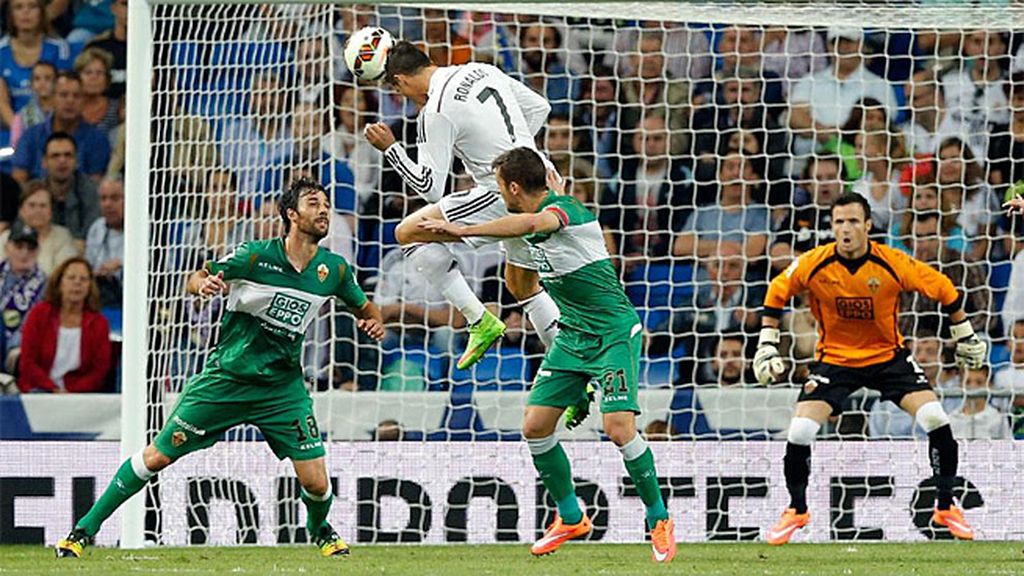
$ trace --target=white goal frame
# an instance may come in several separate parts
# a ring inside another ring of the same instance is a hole
[[[349,4],[353,1],[301,0],[295,3],[276,0],[134,0],[129,4],[126,119],[127,142],[126,168],[123,328],[121,415],[121,457],[125,458],[144,448],[147,428],[147,394],[146,390],[149,332],[152,327],[146,301],[149,287],[148,239],[150,234],[150,114],[153,43],[153,9],[154,5],[263,4]],[[858,27],[913,28],[1024,28],[1024,5],[1014,3],[1003,7],[980,7],[967,5],[917,6],[894,0],[892,5],[855,1],[764,2],[732,0],[727,1],[661,2],[572,2],[568,3],[428,2],[384,0],[376,4],[414,5],[421,7],[562,16],[580,14],[595,18],[683,20],[697,22],[736,23],[771,25],[854,25]],[[121,508],[121,548],[141,548],[144,544],[145,495],[140,492]]]

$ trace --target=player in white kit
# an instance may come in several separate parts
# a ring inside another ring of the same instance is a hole
[[[406,258],[465,316],[470,328],[470,342],[457,364],[461,370],[474,364],[504,332],[505,325],[485,308],[466,282],[445,242],[459,240],[417,226],[426,219],[442,219],[465,226],[485,222],[509,215],[499,191],[492,164],[500,154],[517,147],[535,148],[534,136],[545,123],[551,108],[546,99],[491,65],[479,63],[445,67],[434,66],[427,55],[409,42],[399,41],[391,48],[386,65],[385,81],[419,106],[417,161],[412,161],[385,123],[367,125],[364,135],[413,190],[431,204],[406,217],[395,231]],[[502,240],[506,253],[505,281],[511,294],[520,302],[544,345],[550,346],[558,330],[559,311],[554,301],[542,288],[527,244],[521,239],[479,238],[461,239],[473,247]],[[454,156],[460,159],[476,184],[471,190],[442,196]],[[551,163],[538,152],[550,168]]]

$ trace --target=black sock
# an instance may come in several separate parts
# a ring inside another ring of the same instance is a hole
[[[953,503],[953,486],[957,472],[958,464],[958,445],[953,436],[950,425],[946,425],[929,432],[929,458],[937,486],[937,507],[941,510],[949,509]]]
[[[810,470],[811,446],[798,445],[787,442],[784,460],[784,472],[787,488],[790,494],[790,507],[795,509],[797,513],[802,514],[807,512],[806,491]]]

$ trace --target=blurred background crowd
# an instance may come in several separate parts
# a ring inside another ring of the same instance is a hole
[[[329,187],[335,212],[327,246],[348,258],[382,310],[390,332],[381,349],[360,339],[347,317],[328,313],[313,327],[305,358],[310,379],[320,390],[521,390],[527,388],[543,351],[502,283],[500,250],[452,248],[467,277],[511,328],[499,347],[472,372],[457,371],[450,357],[462,344],[464,320],[410,268],[394,247],[397,221],[423,204],[360,134],[368,122],[386,121],[415,158],[416,108],[387,87],[355,82],[339,57],[350,32],[374,24],[421,45],[439,66],[484,60],[547,96],[553,110],[537,141],[568,181],[567,190],[596,213],[628,294],[642,316],[646,335],[641,380],[646,387],[747,386],[766,284],[802,253],[832,240],[828,206],[843,191],[861,192],[872,206],[873,240],[894,246],[948,274],[964,295],[974,328],[992,341],[992,369],[963,375],[953,367],[945,320],[934,303],[909,294],[902,303],[901,330],[935,388],[947,391],[982,389],[1006,393],[947,400],[966,434],[996,438],[1024,432],[1024,356],[1024,223],[999,209],[1014,183],[1024,180],[1024,33],[996,29],[924,30],[749,26],[697,23],[556,18],[397,7],[268,5],[156,8],[150,135],[150,255],[151,375],[164,389],[175,390],[201,365],[216,332],[222,302],[192,300],[181,295],[184,275],[246,240],[281,234],[274,196],[299,174],[318,177]],[[117,391],[122,292],[124,175],[126,141],[127,0],[0,0],[0,243],[4,257],[0,269],[0,372],[10,393]],[[784,386],[800,386],[815,350],[814,320],[798,297],[785,317],[791,372]],[[911,435],[913,427],[886,404],[859,399],[863,428],[878,436]],[[457,161],[448,184],[452,191],[471,186]]]

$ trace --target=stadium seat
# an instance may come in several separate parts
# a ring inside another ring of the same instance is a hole
[[[529,360],[526,357],[519,349],[513,349],[499,348],[499,355],[500,362],[499,367],[498,377],[502,390],[523,390],[532,380],[533,375]]]
[[[362,216],[359,220],[358,226],[357,261],[358,267],[361,274],[375,275],[379,270],[381,260],[387,252],[398,245],[395,235],[398,221],[385,221],[381,222],[374,217]]]
[[[1012,262],[1008,261],[992,263],[990,269],[989,283],[992,295],[995,313],[1001,311],[1004,303],[1012,269]]]
[[[682,305],[693,294],[693,266],[685,264],[650,263],[637,265],[625,278],[626,293],[630,300],[638,309],[643,325],[650,330],[662,328],[671,316],[671,307]]]
[[[272,42],[254,42],[241,41],[237,42],[222,42],[211,44],[208,55],[210,65],[218,67],[248,71],[268,68],[282,72],[291,59],[291,52],[283,44]]]
[[[496,350],[489,350],[478,363],[468,370],[460,370],[455,367],[455,362],[450,363],[451,368],[450,377],[453,388],[472,385],[474,389],[484,391],[511,391],[524,390],[531,377],[529,364],[526,358],[518,348],[500,348]]]
[[[657,357],[642,357],[640,361],[639,370],[639,383],[641,387],[650,388],[670,387],[676,379],[676,361],[669,356],[659,356]]]
[[[1010,363],[1011,351],[1006,345],[1000,344],[993,344],[990,349],[989,354],[989,363],[993,370],[996,371],[1005,367]]]
[[[415,366],[420,368],[416,371],[424,380],[426,391],[445,391],[448,387],[447,372],[448,358],[446,353],[438,349],[426,346],[420,343],[395,340],[387,341],[381,345],[381,366],[384,373],[397,376],[401,373],[410,375]]]
[[[716,434],[701,412],[700,406],[695,394],[695,387],[684,387],[678,389],[673,396],[670,406],[670,428],[675,431],[678,439],[716,439]]]

